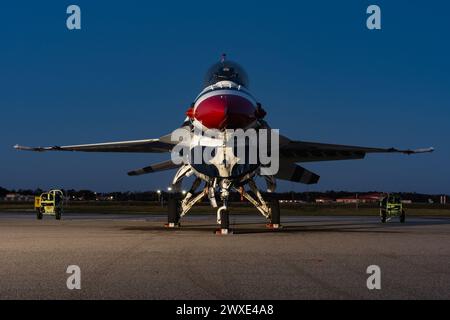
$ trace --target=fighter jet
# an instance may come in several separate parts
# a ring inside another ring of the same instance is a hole
[[[171,159],[128,172],[128,175],[133,176],[173,169],[178,169],[171,183],[174,194],[179,189],[183,179],[190,176],[195,177],[190,190],[181,197],[172,196],[168,204],[168,228],[180,227],[180,220],[196,204],[206,197],[217,212],[218,233],[227,234],[229,230],[229,200],[230,192],[237,191],[254,206],[267,220],[267,226],[275,229],[281,227],[279,203],[276,199],[267,199],[259,189],[254,179],[260,176],[265,180],[267,195],[275,191],[277,179],[307,184],[315,184],[320,180],[318,175],[297,164],[306,162],[363,159],[367,153],[401,153],[409,155],[418,153],[433,152],[433,148],[406,150],[394,148],[377,148],[330,144],[292,140],[273,130],[265,120],[266,112],[249,90],[247,74],[241,66],[222,55],[221,60],[213,65],[205,75],[204,88],[192,103],[180,128],[167,135],[153,139],[61,146],[41,147],[28,147],[16,145],[15,149],[41,152],[47,151],[119,152],[142,153],[171,153]],[[236,141],[236,131],[245,137],[233,145],[229,141]],[[210,157],[203,157],[206,148]],[[264,149],[266,158],[260,152]]]

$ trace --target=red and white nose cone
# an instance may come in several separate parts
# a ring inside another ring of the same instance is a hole
[[[242,96],[233,94],[219,94],[210,96],[199,102],[195,109],[194,114],[195,119],[200,122],[206,127],[210,129],[231,129],[244,128],[253,123],[256,119],[254,103],[248,99]]]

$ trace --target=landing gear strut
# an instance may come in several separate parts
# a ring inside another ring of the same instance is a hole
[[[180,226],[180,218],[184,217],[193,206],[207,196],[212,207],[217,209],[217,223],[219,228],[215,233],[223,235],[230,234],[229,209],[228,204],[231,188],[241,194],[242,198],[245,198],[256,207],[256,208],[267,220],[266,226],[271,229],[277,229],[281,228],[280,219],[280,207],[278,199],[273,199],[266,201],[263,197],[252,177],[247,177],[241,180],[241,185],[235,186],[232,180],[226,179],[208,179],[205,177],[197,177],[193,183],[191,188],[182,200],[177,199],[175,195],[171,195],[168,202],[168,222],[167,227],[172,228]],[[192,168],[185,166],[180,168],[173,181],[172,185],[174,190],[177,190],[181,183],[183,177],[191,175]],[[216,194],[220,195],[220,199],[222,206],[218,207],[218,203],[219,199],[216,200]],[[249,193],[243,188],[246,183],[250,188]],[[205,185],[197,192],[203,179]]]
[[[255,206],[258,211],[267,219],[266,227],[272,229],[278,229],[282,227],[280,223],[280,210],[279,201],[273,198],[270,203],[264,200],[261,193],[258,189],[254,181],[251,178],[248,182],[250,189],[256,197],[253,196],[243,189],[240,190],[236,189],[236,191],[240,192],[242,196]]]
[[[217,222],[219,226],[220,224],[220,229],[216,231],[216,234],[220,234],[225,235],[230,233],[229,226],[229,218],[228,201],[231,185],[232,187],[232,182],[227,179],[223,179],[220,183],[220,197],[223,202],[223,206],[217,209]]]

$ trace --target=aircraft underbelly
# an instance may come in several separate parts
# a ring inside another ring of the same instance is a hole
[[[189,161],[194,170],[209,177],[216,178],[238,178],[250,173],[258,169],[260,165],[256,162],[245,156],[239,158],[236,154],[234,149],[229,147],[217,147],[211,150],[208,150],[204,147],[197,146],[192,148],[191,149],[191,154]],[[201,153],[201,161],[198,160]]]

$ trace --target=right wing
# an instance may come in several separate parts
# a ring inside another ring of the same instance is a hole
[[[360,159],[364,158],[367,153],[402,153],[407,155],[420,153],[433,152],[434,148],[428,148],[413,150],[407,149],[405,150],[393,148],[378,148],[330,144],[301,141],[293,141],[280,136],[280,159],[294,162],[305,162],[326,161],[341,160]]]
[[[314,142],[298,141],[293,141],[284,136],[280,136],[280,166],[279,171],[275,176],[276,178],[294,182],[299,182],[307,184],[312,184],[317,183],[320,177],[316,174],[296,164],[296,162],[305,162],[326,161],[341,160],[360,159],[364,158],[367,153],[396,153],[411,154],[433,152],[434,148],[428,148],[413,150],[408,149],[404,150],[393,148],[378,148],[342,145],[318,143]]]
[[[30,147],[15,145],[14,148],[18,150],[35,151],[39,152],[48,151],[71,151],[94,152],[119,152],[142,153],[159,153],[168,152],[173,148],[176,143],[171,141],[170,134],[157,139],[150,139],[127,141],[112,142],[88,144],[62,146],[40,147]]]

